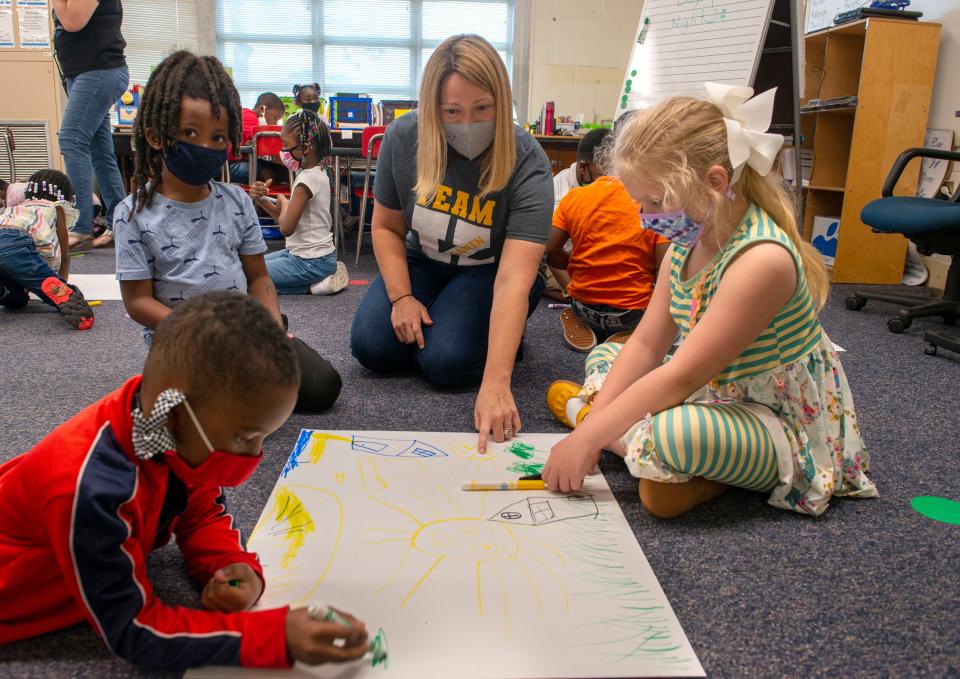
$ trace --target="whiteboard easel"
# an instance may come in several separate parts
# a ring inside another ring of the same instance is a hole
[[[703,83],[708,81],[736,85],[750,85],[754,78],[773,7],[774,0],[646,0],[617,106],[617,117],[625,111],[646,107],[671,96],[704,96]]]

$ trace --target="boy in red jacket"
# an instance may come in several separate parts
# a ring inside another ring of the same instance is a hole
[[[210,664],[287,668],[295,659],[311,664],[360,658],[368,648],[365,627],[355,619],[349,627],[310,619],[305,608],[248,611],[264,591],[263,572],[255,554],[249,553],[225,505],[222,487],[240,485],[260,461],[262,440],[281,426],[293,410],[300,381],[297,357],[284,332],[265,308],[249,295],[219,292],[197,297],[179,307],[159,324],[143,373],[59,426],[27,453],[0,465],[0,645],[88,621],[114,654],[143,667],[178,669]],[[166,605],[155,597],[144,566],[148,552],[167,543],[174,535],[192,576],[205,584],[200,603],[206,611]]]

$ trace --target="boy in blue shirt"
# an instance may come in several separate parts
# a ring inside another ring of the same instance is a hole
[[[178,303],[211,290],[235,290],[248,293],[262,303],[279,324],[286,326],[263,255],[266,249],[252,201],[240,188],[214,181],[226,162],[229,143],[238,146],[243,123],[239,95],[219,60],[180,50],[163,61],[150,77],[134,126],[135,190],[114,212],[114,230],[117,246],[117,273],[123,300],[130,317],[144,326],[144,336],[148,345],[154,328]],[[342,381],[332,366],[299,340],[294,340],[304,378],[296,411],[313,413],[327,409],[338,397]]]

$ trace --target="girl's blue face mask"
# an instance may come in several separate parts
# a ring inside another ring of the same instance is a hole
[[[216,150],[183,141],[177,139],[164,155],[164,162],[168,170],[178,179],[188,185],[197,186],[205,185],[220,173],[227,159],[227,149]]]
[[[640,212],[642,227],[660,235],[675,244],[690,249],[696,244],[703,232],[703,224],[692,220],[682,208],[671,212],[656,213]]]

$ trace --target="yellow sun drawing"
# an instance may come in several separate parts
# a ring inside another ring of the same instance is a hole
[[[470,515],[462,511],[453,497],[440,484],[439,489],[447,502],[455,508],[457,516],[442,516],[438,510],[432,509],[433,519],[423,520],[412,511],[370,494],[370,499],[407,519],[412,525],[405,529],[371,528],[366,530],[393,534],[394,537],[372,540],[369,544],[405,544],[406,548],[395,570],[377,592],[399,596],[399,607],[403,608],[414,602],[431,580],[441,575],[457,581],[474,583],[475,591],[471,591],[479,616],[497,609],[502,610],[505,639],[507,635],[510,605],[534,606],[542,619],[550,607],[569,612],[570,598],[558,571],[566,568],[567,560],[557,549],[536,539],[536,525],[513,525],[488,518],[487,502],[489,493],[478,493],[481,497],[480,514]],[[410,498],[434,509],[437,503],[420,496]]]

